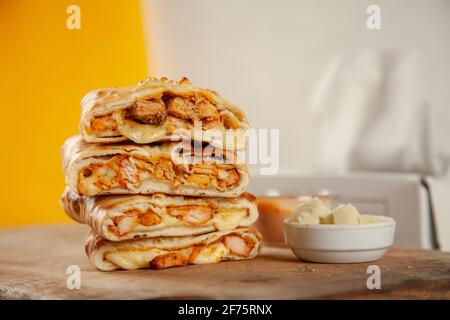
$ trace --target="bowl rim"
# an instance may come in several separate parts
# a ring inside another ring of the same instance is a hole
[[[383,228],[395,226],[397,224],[393,218],[384,216],[379,216],[385,221],[365,224],[350,225],[338,224],[301,224],[297,222],[293,222],[291,217],[287,218],[283,220],[283,225],[286,227],[290,227],[298,229],[319,229],[326,230],[324,229],[333,230],[370,229]]]

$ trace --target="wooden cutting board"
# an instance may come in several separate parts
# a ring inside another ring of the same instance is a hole
[[[450,254],[433,251],[426,251],[397,247],[392,248],[380,262],[372,263],[339,265],[333,264],[318,264],[299,262],[287,248],[266,247],[256,259],[248,261],[228,262],[212,265],[188,266],[157,271],[153,270],[102,272],[95,269],[84,255],[84,240],[89,230],[85,226],[68,224],[64,225],[26,227],[8,229],[0,229],[0,298],[7,299],[268,299],[337,299],[346,298],[355,299],[443,298],[450,299]],[[368,290],[366,284],[367,279],[370,275],[365,272],[370,264],[377,264],[381,269],[381,290]],[[81,288],[70,290],[66,288],[67,268],[71,265],[79,265],[81,272]]]

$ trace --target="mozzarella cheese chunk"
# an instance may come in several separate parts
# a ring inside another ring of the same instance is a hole
[[[318,198],[304,197],[298,199],[298,205],[294,208],[292,216],[292,221],[301,224],[313,225],[314,224],[325,224],[348,225],[379,223],[383,221],[382,217],[374,215],[360,214],[354,206],[350,204],[342,204],[337,207],[331,212],[325,204]]]
[[[332,212],[334,224],[341,224],[352,225],[359,224],[359,213],[357,209],[352,205],[351,204],[347,204],[345,205],[341,205],[339,206]]]
[[[334,221],[333,216],[331,213],[326,216],[321,218],[320,219],[320,224],[334,224]]]
[[[329,215],[330,211],[326,205],[318,198],[312,198],[314,199],[307,198],[303,198],[299,203],[295,209],[294,207],[293,214],[293,219],[297,222],[303,224],[319,224],[321,219],[325,218]]]
[[[382,219],[380,216],[364,214],[360,214],[359,217],[359,224],[366,224],[377,223],[382,221]]]
[[[320,224],[320,218],[308,212],[302,212],[297,215],[297,222],[303,224]]]

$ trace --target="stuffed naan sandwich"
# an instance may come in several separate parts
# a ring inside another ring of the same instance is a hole
[[[99,235],[91,234],[86,245],[86,254],[94,265],[102,271],[110,271],[120,269],[133,270],[143,268],[160,269],[191,264],[206,264],[217,263],[221,261],[250,259],[255,257],[261,249],[261,236],[257,231],[246,228],[242,228],[229,231],[220,231],[196,236],[174,237],[163,237],[115,242],[106,240]]]
[[[83,195],[93,196],[103,194],[140,194],[163,193],[177,195],[217,197],[234,197],[243,193],[249,182],[249,176],[247,166],[236,162],[235,154],[229,151],[214,149],[206,154],[206,148],[200,147],[200,155],[196,154],[198,148],[185,149],[180,143],[174,142],[146,145],[129,144],[125,143],[113,144],[105,144],[85,143],[80,137],[76,136],[68,139],[63,147],[63,167],[67,184],[73,192]],[[200,158],[202,161],[188,163],[180,162],[176,155],[183,154],[184,157]]]
[[[194,88],[186,77],[178,81],[173,81],[166,78],[159,78],[150,77],[131,87],[94,90],[86,95],[81,102],[82,110],[80,127],[84,140],[88,142],[120,142],[130,140],[136,143],[144,144],[161,141],[173,140],[174,136],[193,138],[211,143],[220,148],[241,149],[245,147],[245,132],[250,126],[243,113],[238,107],[232,105],[215,92],[206,89]],[[213,138],[208,135],[202,135],[209,130],[224,134],[220,137]],[[193,131],[195,122],[200,124],[199,130]],[[226,143],[234,143],[234,145],[226,145]]]
[[[191,236],[216,231],[226,231],[241,227],[247,227],[254,223],[259,216],[255,202],[256,198],[247,192],[236,198],[201,198],[165,195],[166,194],[138,195],[112,195],[91,197],[87,196],[80,196],[74,193],[67,188],[61,198],[61,203],[66,213],[73,219],[78,222],[89,225],[94,231],[105,239],[113,241],[164,236]]]

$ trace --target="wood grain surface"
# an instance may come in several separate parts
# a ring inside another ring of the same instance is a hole
[[[350,264],[315,264],[298,261],[288,248],[265,247],[260,255],[256,259],[248,261],[226,262],[214,265],[189,266],[162,270],[150,270],[101,272],[92,266],[84,254],[84,240],[88,232],[87,227],[70,224],[63,225],[23,227],[18,228],[0,229],[0,298],[5,299],[404,299],[450,299],[450,254],[396,247],[392,248],[382,260],[374,263]],[[368,290],[366,284],[368,276],[366,269],[371,264],[377,264],[381,269],[381,290]],[[66,286],[67,268],[71,265],[78,265],[81,270],[81,289],[68,290]]]

